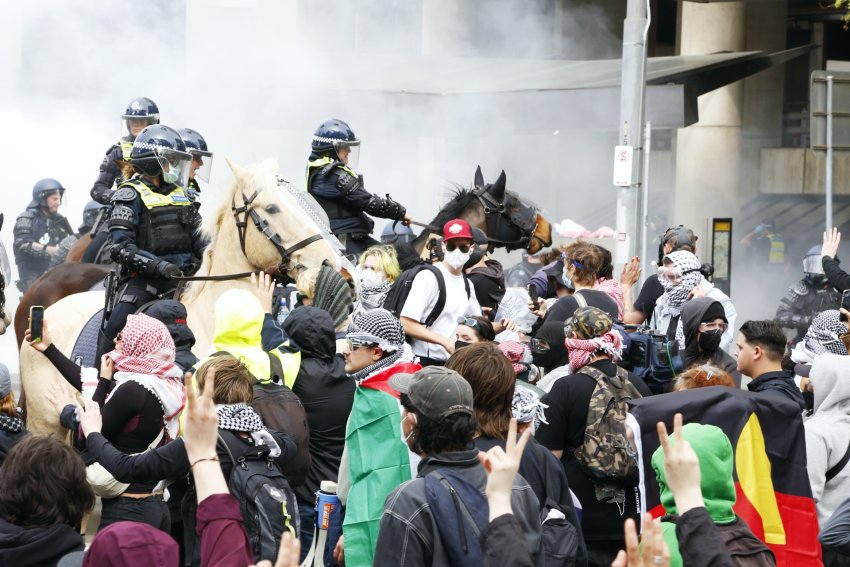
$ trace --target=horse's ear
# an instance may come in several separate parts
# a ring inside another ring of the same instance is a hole
[[[506,175],[503,169],[500,175],[494,184],[489,187],[488,193],[497,203],[502,203],[505,195],[506,183]]]
[[[475,173],[473,186],[477,188],[484,188],[484,182],[483,175],[479,164],[477,168]]]
[[[247,175],[247,170],[244,168],[226,158],[225,160],[229,167],[235,179],[239,182],[245,179]]]

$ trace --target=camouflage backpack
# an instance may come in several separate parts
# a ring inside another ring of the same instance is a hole
[[[592,377],[597,383],[590,399],[584,439],[584,443],[575,449],[574,456],[585,471],[594,481],[610,484],[619,484],[636,481],[638,477],[636,453],[626,435],[625,421],[627,410],[626,400],[641,398],[641,393],[628,381],[628,372],[618,366],[615,377],[608,376],[597,368],[587,365],[581,369],[580,373]]]

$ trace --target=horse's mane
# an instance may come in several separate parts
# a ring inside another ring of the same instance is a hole
[[[440,229],[449,221],[459,217],[462,212],[471,202],[475,197],[472,189],[466,188],[456,184],[453,190],[452,197],[445,205],[443,205],[434,218],[429,224]]]

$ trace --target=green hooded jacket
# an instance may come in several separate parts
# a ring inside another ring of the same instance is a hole
[[[722,430],[716,426],[690,423],[683,426],[682,435],[690,444],[699,459],[701,479],[701,488],[706,508],[715,524],[728,524],[737,520],[733,509],[736,499],[736,492],[733,478],[734,454],[730,440]],[[663,449],[659,447],[652,455],[651,464],[657,476],[661,502],[669,515],[676,515],[677,511],[673,495],[666,483]],[[675,531],[676,525],[672,522],[662,522],[663,535],[670,551],[671,567],[682,567],[682,560]],[[676,444],[672,435],[670,439],[671,444]]]

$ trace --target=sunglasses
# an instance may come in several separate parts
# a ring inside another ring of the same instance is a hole
[[[462,244],[458,245],[450,242],[445,244],[447,252],[452,252],[456,249],[460,249],[463,254],[468,253],[470,249],[470,245],[466,244]]]
[[[480,322],[475,319],[470,318],[461,316],[457,320],[457,325],[464,325],[474,329],[479,333],[481,332]]]
[[[377,346],[373,343],[366,342],[355,339],[347,339],[348,350],[353,351],[365,347],[372,347]]]

